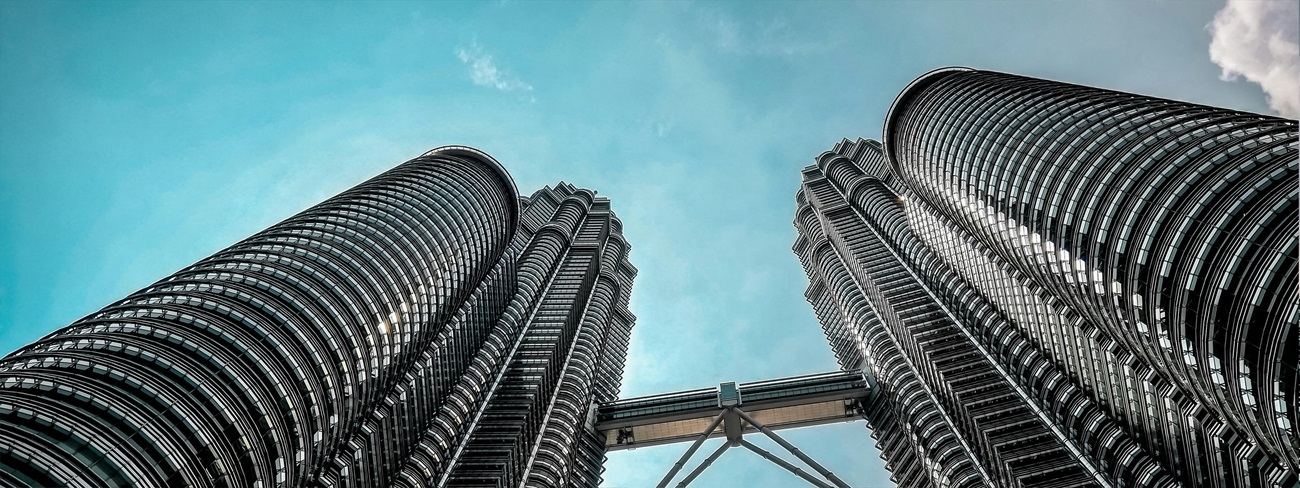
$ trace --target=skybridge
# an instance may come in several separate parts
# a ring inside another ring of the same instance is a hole
[[[724,437],[728,440],[691,472],[676,486],[685,487],[730,447],[744,447],[819,487],[848,488],[843,482],[774,432],[776,430],[858,420],[862,418],[862,407],[872,393],[872,386],[860,371],[837,371],[746,383],[725,382],[716,387],[625,399],[598,406],[595,428],[605,436],[607,450],[612,451],[690,441],[694,442],[658,486],[666,487],[704,441],[710,438]],[[819,478],[743,439],[744,434],[762,432],[824,477]]]

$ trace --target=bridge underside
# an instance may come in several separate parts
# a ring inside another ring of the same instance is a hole
[[[600,406],[597,413],[596,429],[605,435],[607,449],[611,451],[695,440],[707,431],[714,420],[730,407],[739,406],[755,420],[773,430],[850,421],[861,419],[860,404],[871,392],[867,381],[859,371],[838,371],[739,384],[725,383],[720,387],[700,389],[620,400]],[[738,439],[742,434],[757,431],[754,425],[744,422],[726,422],[723,428],[712,431],[708,436]]]

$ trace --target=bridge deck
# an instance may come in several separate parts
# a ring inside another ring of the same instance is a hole
[[[870,395],[867,382],[859,371],[837,371],[739,384],[740,406],[756,420],[774,430],[856,420],[861,418],[856,409],[856,401]],[[605,435],[608,451],[692,440],[700,436],[724,409],[720,404],[719,388],[704,388],[664,394],[624,399],[600,406],[597,413],[596,429]],[[710,437],[726,435],[721,428]],[[746,432],[754,431],[753,427],[746,425]]]

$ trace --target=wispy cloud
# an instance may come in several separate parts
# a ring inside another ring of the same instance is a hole
[[[829,43],[799,38],[799,33],[789,27],[787,23],[779,19],[749,23],[743,23],[724,15],[719,15],[713,26],[716,47],[722,51],[738,54],[792,56],[823,51],[830,47]]]
[[[652,134],[656,137],[663,138],[670,134],[675,127],[675,123],[671,120],[654,119],[647,122],[647,126]]]
[[[1300,47],[1297,40],[1298,29],[1296,21],[1300,13],[1300,3],[1291,0],[1264,1],[1260,0],[1228,0],[1224,8],[1217,13],[1208,27],[1213,35],[1209,50],[1211,59],[1222,68],[1222,79],[1230,81],[1242,77],[1261,86],[1271,107],[1285,117],[1300,118]]]
[[[533,86],[527,83],[508,71],[498,67],[491,55],[485,52],[475,41],[467,48],[463,47],[456,49],[456,54],[459,60],[469,68],[469,75],[475,85],[488,87],[507,92],[517,92],[529,93],[533,92]]]

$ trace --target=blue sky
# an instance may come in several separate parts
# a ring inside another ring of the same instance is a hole
[[[909,3],[707,3],[559,2],[419,3],[180,2],[0,3],[0,353],[9,352],[146,284],[430,148],[450,143],[478,146],[506,164],[524,194],[562,179],[612,197],[639,268],[631,309],[638,315],[623,392],[629,396],[829,370],[836,367],[802,292],[807,281],[789,249],[796,236],[791,223],[800,169],[843,137],[877,137],[888,103],[909,80],[934,67],[961,64],[1272,114],[1246,55],[1234,82],[1210,59],[1211,23],[1222,2],[1176,1],[928,1]],[[788,431],[788,438],[856,486],[889,486],[862,423]],[[733,450],[693,486],[791,487],[800,481],[744,450]],[[686,446],[676,445],[610,454],[606,487],[643,486],[662,476]]]

